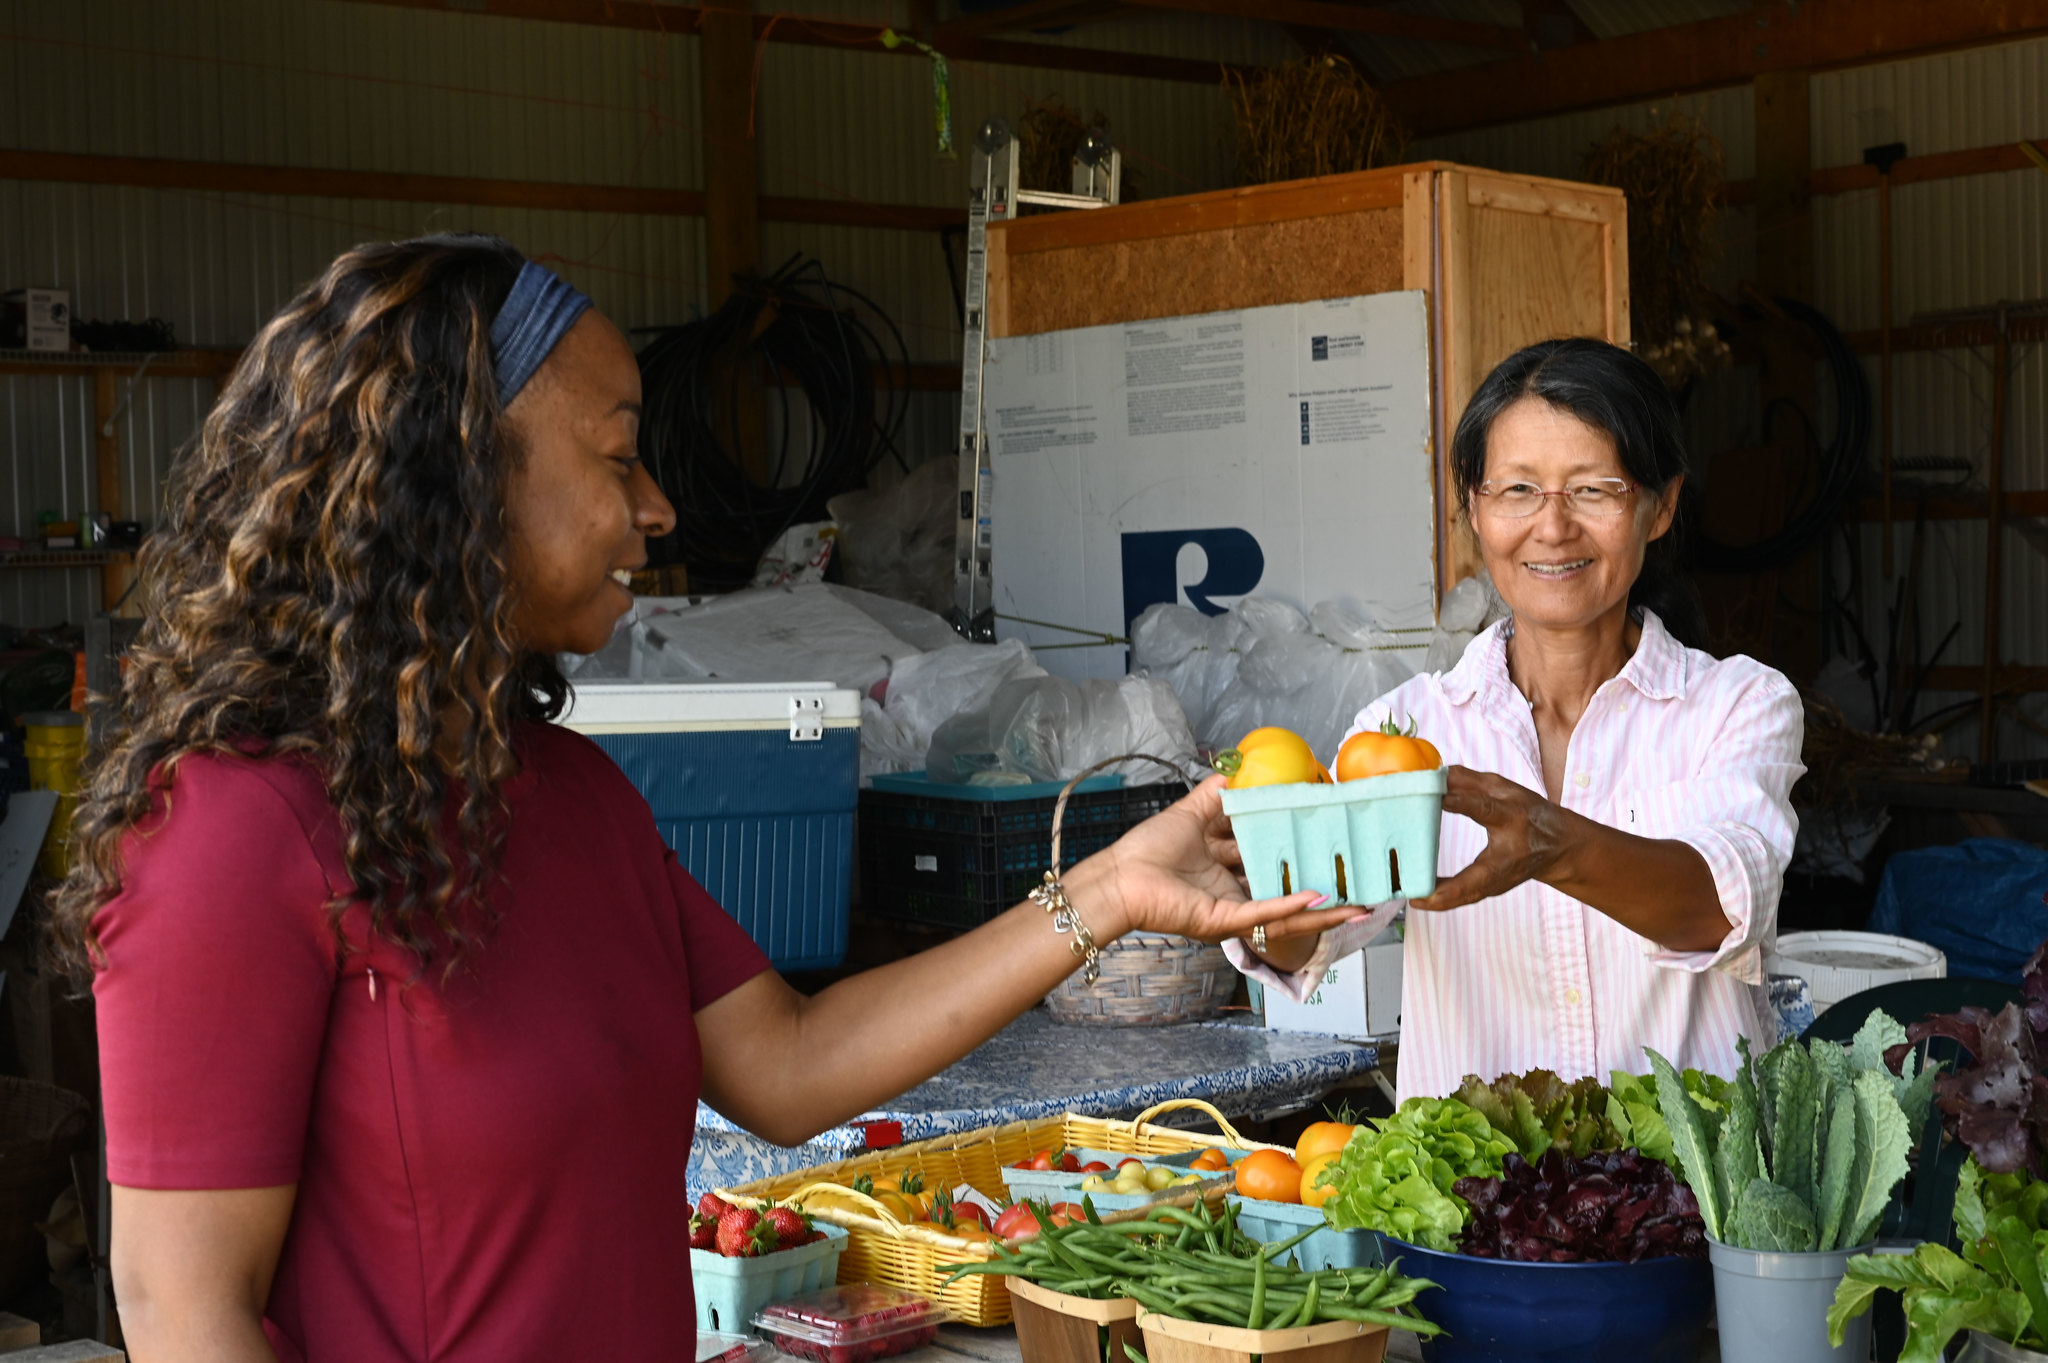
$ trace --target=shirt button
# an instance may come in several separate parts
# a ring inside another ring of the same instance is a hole
[[[1565,992],[1564,999],[1568,1005],[1576,1007],[1582,1002],[1582,994],[1577,988],[1570,988]]]
[[[1582,771],[1573,776],[1573,782],[1574,786],[1580,789],[1586,789],[1590,784],[1591,779],[1589,774]]]

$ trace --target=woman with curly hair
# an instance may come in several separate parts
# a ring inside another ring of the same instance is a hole
[[[492,237],[440,236],[348,251],[261,331],[177,472],[169,506],[141,561],[148,619],[130,658],[117,738],[95,761],[74,827],[81,860],[58,896],[54,946],[97,996],[118,1302],[129,1346],[140,1361],[694,1358],[684,1170],[698,1096],[772,1141],[792,1145],[920,1082],[984,1041],[1076,967],[1073,945],[1030,903],[947,945],[802,997],[664,847],[645,802],[598,747],[552,724],[568,693],[553,656],[600,648],[632,601],[624,581],[674,515],[636,456],[641,382],[625,338],[568,285]],[[1352,916],[1303,894],[1252,904],[1231,871],[1214,782],[1066,874],[1065,893],[1098,943],[1138,927],[1203,937],[1314,932]]]

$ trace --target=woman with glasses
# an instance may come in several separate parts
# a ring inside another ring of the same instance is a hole
[[[1453,483],[1510,617],[1481,634],[1448,672],[1416,676],[1360,713],[1352,732],[1413,721],[1449,764],[1437,889],[1408,907],[1398,1096],[1447,1095],[1469,1074],[1486,1078],[1544,1067],[1567,1078],[1643,1069],[1646,1045],[1684,1065],[1731,1074],[1743,1036],[1758,1048],[1776,1039],[1762,972],[1797,823],[1788,796],[1802,769],[1803,705],[1785,676],[1743,655],[1719,660],[1699,649],[1699,609],[1671,564],[1671,531],[1686,467],[1675,406],[1655,371],[1625,350],[1593,339],[1542,342],[1508,358],[1483,382],[1460,421],[1452,446]],[[1226,946],[1247,974],[1300,999],[1331,962],[1361,946],[1362,921],[1327,931],[1270,929],[1262,954],[1237,941]]]

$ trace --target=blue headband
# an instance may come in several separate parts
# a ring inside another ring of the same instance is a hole
[[[511,291],[492,324],[491,343],[501,408],[510,404],[577,319],[592,305],[586,296],[546,268],[530,261],[524,264]]]

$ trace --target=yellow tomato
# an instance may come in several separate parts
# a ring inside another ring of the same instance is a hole
[[[927,1220],[925,1209],[914,1199],[897,1190],[883,1190],[875,1194],[875,1200],[888,1210],[898,1221],[906,1223]]]
[[[1335,1163],[1338,1157],[1339,1151],[1327,1151],[1303,1162],[1299,1193],[1299,1200],[1305,1206],[1320,1207],[1337,1193],[1334,1186],[1317,1186],[1317,1181],[1325,1170]]]
[[[1354,1125],[1333,1121],[1323,1121],[1312,1124],[1304,1130],[1295,1149],[1295,1158],[1305,1169],[1310,1160],[1323,1153],[1340,1151],[1349,1141],[1358,1128]]]
[[[1228,789],[1241,789],[1280,784],[1313,783],[1323,778],[1323,770],[1305,740],[1289,731],[1268,728],[1253,731],[1238,747],[1218,754],[1213,765],[1227,777]]]
[[[1293,1203],[1300,1202],[1301,1169],[1286,1152],[1278,1150],[1256,1150],[1243,1157],[1236,1164],[1235,1190],[1242,1196],[1256,1200]]]

